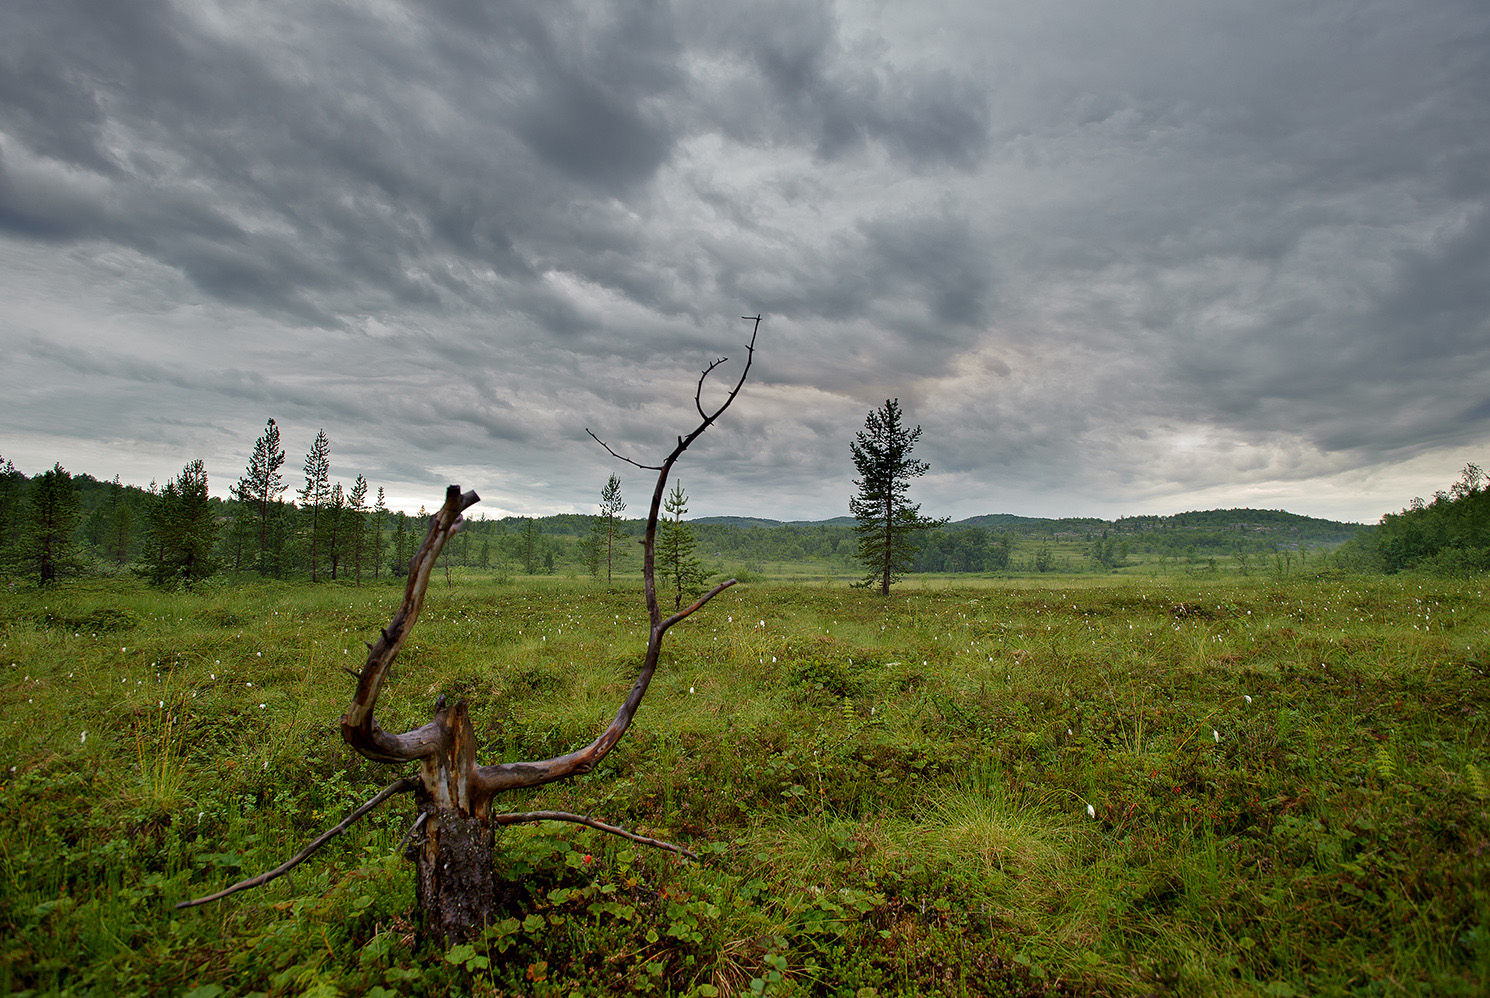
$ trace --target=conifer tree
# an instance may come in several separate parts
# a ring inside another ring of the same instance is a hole
[[[598,516],[591,519],[589,532],[580,540],[580,554],[581,562],[593,579],[598,580],[603,560],[605,545],[605,520]]]
[[[0,459],[0,567],[8,566],[18,555],[22,533],[22,514],[27,486],[26,478],[9,459]]]
[[[679,480],[664,499],[663,507],[666,515],[659,524],[660,531],[656,556],[665,585],[674,592],[675,610],[681,610],[684,597],[691,599],[702,591],[706,574],[694,553],[696,544],[691,527],[682,521],[681,516],[687,512],[687,497]]]
[[[249,556],[251,544],[258,539],[256,510],[244,491],[245,480],[241,478],[228,489],[233,503],[231,511],[231,522],[224,540],[224,554],[234,572],[243,570],[245,559]]]
[[[395,527],[393,539],[394,552],[390,566],[391,574],[398,579],[407,575],[410,552],[410,540],[408,535],[407,520],[406,514],[400,510],[395,515]]]
[[[333,486],[328,499],[322,512],[329,540],[327,546],[332,581],[337,579],[340,561],[345,553],[344,538],[347,501],[341,482],[337,482]]]
[[[104,547],[106,553],[118,566],[127,562],[133,527],[133,515],[124,495],[124,487],[117,473],[111,484]]]
[[[360,586],[364,545],[366,504],[365,500],[369,482],[359,473],[348,496],[348,513],[350,517],[350,538],[356,583]]]
[[[75,553],[73,534],[80,518],[79,502],[70,475],[57,463],[53,468],[33,480],[26,494],[22,548],[22,560],[36,572],[39,584],[45,586],[57,584],[63,575],[75,571],[79,566]]]
[[[321,532],[325,529],[320,514],[330,496],[329,473],[329,441],[323,429],[320,429],[304,462],[305,486],[295,494],[300,501],[302,513],[308,513],[308,555],[311,580],[316,581],[322,550]]]
[[[376,499],[373,506],[373,515],[372,522],[373,528],[372,549],[373,575],[375,582],[378,578],[384,551],[384,523],[389,512],[386,503],[384,488],[380,486],[376,494]]]
[[[198,459],[191,462],[155,496],[147,514],[150,538],[140,570],[153,584],[190,586],[210,575],[217,568],[212,556],[217,527],[208,490],[208,480],[203,461]]]
[[[255,564],[260,574],[270,574],[277,561],[272,544],[277,532],[272,529],[271,520],[280,514],[281,497],[287,488],[280,471],[285,461],[285,452],[280,443],[280,433],[273,418],[267,421],[264,433],[257,440],[244,476],[240,478],[233,490],[240,503],[240,515],[255,522],[258,542],[258,554]]]
[[[620,514],[627,506],[621,499],[621,484],[618,476],[612,474],[602,492],[600,508],[601,514],[604,518],[604,540],[606,556],[607,583],[613,582],[614,563],[620,555],[615,548],[615,542],[620,533],[618,519]]]
[[[947,521],[922,517],[919,504],[908,503],[907,495],[910,479],[923,475],[930,466],[909,456],[922,431],[919,426],[909,430],[903,424],[898,399],[891,399],[867,415],[865,429],[858,432],[850,449],[859,478],[854,481],[860,492],[848,504],[857,521],[855,529],[859,538],[858,557],[866,570],[865,579],[856,585],[866,587],[878,584],[881,595],[889,595],[890,585],[912,565],[917,551],[911,537],[917,531],[934,527]]]

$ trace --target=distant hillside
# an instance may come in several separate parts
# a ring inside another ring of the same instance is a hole
[[[1150,516],[1125,517],[1113,522],[1115,529],[1124,532],[1144,532],[1162,530],[1179,530],[1293,537],[1301,538],[1315,544],[1337,545],[1353,537],[1366,525],[1309,517],[1278,510],[1234,509],[1185,512],[1166,517]]]
[[[956,521],[955,526],[971,526],[998,529],[1049,522],[1040,518],[1028,517],[1005,513],[977,515]]]
[[[690,518],[687,522],[698,525],[751,528],[773,528],[783,526],[785,521],[764,518],[741,516],[710,516],[706,517]]]
[[[851,526],[856,522],[853,517],[843,516],[822,520],[812,521],[802,520],[784,521],[762,518],[738,516],[709,516],[690,519],[686,521],[695,524],[717,526],[770,528],[783,527],[808,527]]]
[[[1101,535],[1104,531],[1127,534],[1172,531],[1227,534],[1281,536],[1305,540],[1312,544],[1334,545],[1344,542],[1364,528],[1362,524],[1320,519],[1279,510],[1235,509],[1192,511],[1166,516],[1129,516],[1110,521],[1091,517],[1042,518],[1003,513],[978,515],[955,521],[949,526],[961,528],[975,527],[1022,536]],[[820,521],[788,521],[742,516],[712,516],[694,519],[688,522],[703,525],[763,528],[793,527],[802,528],[853,526],[853,517],[842,516]]]

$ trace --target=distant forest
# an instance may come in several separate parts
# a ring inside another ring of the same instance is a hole
[[[0,465],[0,573],[13,581],[36,577],[38,497],[66,489],[73,509],[51,526],[64,532],[67,558],[57,566],[61,574],[138,573],[159,584],[186,583],[213,573],[358,582],[399,576],[424,532],[423,518],[389,510],[368,500],[365,480],[346,490],[336,483],[318,503],[279,500],[264,504],[208,497],[199,461],[163,487],[142,488],[57,469],[29,478],[6,462]],[[1271,510],[1231,509],[1153,516],[1049,519],[996,514],[969,518],[919,533],[915,573],[995,573],[1030,571],[1109,571],[1152,560],[1263,570],[1274,560],[1331,551],[1339,565],[1389,571],[1419,567],[1449,570],[1485,570],[1490,541],[1483,537],[1488,510],[1483,479],[1468,473],[1453,489],[1368,527]],[[778,570],[783,566],[828,574],[856,572],[854,524],[849,516],[811,523],[737,517],[703,517],[687,520],[706,570],[737,575]],[[441,563],[511,574],[593,574],[596,570],[597,516],[565,514],[534,518],[473,519],[447,548]],[[642,519],[618,521],[617,571],[639,572]]]

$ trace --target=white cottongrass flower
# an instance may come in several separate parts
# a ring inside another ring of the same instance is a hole
[[[1088,804],[1086,809],[1088,814],[1089,818],[1095,819],[1096,815],[1095,809],[1093,805]]]
[[[1212,730],[1213,740],[1215,743],[1219,743],[1219,732],[1214,729]]]
[[[87,734],[86,730],[82,730],[80,737],[80,744],[86,743]]]
[[[689,691],[690,695],[695,693],[695,687],[691,686],[690,686]]]
[[[1244,699],[1246,703],[1250,705],[1253,701],[1253,698],[1249,695],[1244,695]]]

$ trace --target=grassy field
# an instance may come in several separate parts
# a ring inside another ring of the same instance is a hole
[[[23,994],[518,995],[1483,995],[1490,987],[1489,617],[1481,583],[1405,577],[1221,577],[1060,576],[1011,580],[913,580],[887,600],[834,582],[737,586],[670,633],[660,672],[631,732],[596,774],[500,801],[510,810],[572,810],[688,845],[704,857],[697,864],[574,826],[518,826],[500,834],[505,917],[477,944],[442,952],[416,948],[411,868],[398,855],[413,803],[398,797],[280,882],[182,913],[172,906],[274,866],[400,773],[349,754],[337,728],[364,645],[395,607],[397,589],[262,584],[167,595],[122,581],[0,593],[0,992]],[[386,728],[423,724],[438,692],[469,698],[487,761],[550,757],[590,739],[622,699],[645,641],[641,596],[573,580],[455,578],[439,584],[379,706]]]

